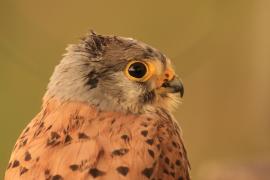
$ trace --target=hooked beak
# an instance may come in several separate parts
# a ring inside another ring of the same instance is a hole
[[[183,97],[184,93],[184,88],[183,84],[179,78],[175,76],[174,77],[172,80],[167,81],[162,84],[162,87],[166,89],[164,90],[168,93],[180,93],[180,96]]]

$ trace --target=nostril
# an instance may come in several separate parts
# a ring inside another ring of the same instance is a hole
[[[164,88],[170,87],[170,85],[167,79],[167,81],[166,81],[165,79],[165,81],[162,85],[162,87],[166,87]]]

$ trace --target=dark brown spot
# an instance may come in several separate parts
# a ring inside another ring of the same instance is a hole
[[[169,175],[169,172],[165,167],[163,171],[164,173]]]
[[[179,175],[178,180],[184,180],[182,176],[180,176]]]
[[[96,178],[96,177],[105,175],[105,172],[101,171],[96,168],[92,168],[89,170],[89,174],[94,178]]]
[[[112,153],[113,156],[122,156],[129,152],[129,150],[127,149],[116,149],[118,150],[114,150]]]
[[[128,140],[129,142],[129,138],[128,135],[122,135],[121,138],[122,139],[127,142]]]
[[[71,142],[72,138],[70,135],[66,135],[64,142],[64,143],[68,143]]]
[[[51,138],[54,139],[59,139],[60,137],[60,135],[56,132],[51,132]]]
[[[63,177],[59,175],[54,175],[52,178],[52,180],[63,180]]]
[[[31,154],[27,151],[25,152],[25,156],[24,160],[27,161],[31,160],[32,159]]]
[[[143,130],[142,132],[141,130],[141,134],[145,137],[148,135],[148,131],[147,130]]]
[[[178,166],[182,165],[181,164],[181,161],[180,160],[176,160],[175,164]]]
[[[128,173],[129,172],[129,168],[127,167],[121,166],[117,168],[118,173],[123,174],[121,175],[126,176]]]
[[[153,145],[154,141],[153,139],[149,139],[145,141],[147,142],[146,143],[150,145]]]
[[[153,173],[153,170],[155,169],[151,168],[145,168],[142,172],[143,175],[150,179]]]
[[[171,169],[172,169],[176,168],[175,167],[173,163],[171,163],[171,167],[170,165]]]
[[[18,167],[20,164],[21,163],[17,160],[16,159],[13,163],[12,168]]]
[[[176,148],[178,147],[176,142],[172,141],[172,145]]]
[[[111,124],[114,124],[116,120],[117,119],[113,119],[111,122]]]
[[[170,173],[172,177],[175,177],[175,173],[173,172]]]
[[[44,122],[41,122],[38,128],[39,128],[39,129],[44,127]]]
[[[52,147],[59,145],[60,143],[60,141],[56,141],[55,139],[48,139],[47,142],[47,146],[54,146]]]
[[[27,172],[29,170],[27,168],[23,167],[22,169],[21,167],[20,174],[21,175]]]
[[[165,157],[165,163],[169,165],[170,163],[170,161],[168,157]]]
[[[160,149],[160,144],[157,144],[157,147],[159,151]]]
[[[180,158],[181,157],[183,157],[183,155],[181,151],[179,151]]]
[[[79,139],[88,139],[90,137],[84,133],[79,133],[78,136]]]
[[[171,152],[173,151],[172,146],[168,145],[167,148],[168,151]]]
[[[48,126],[49,127],[45,130],[47,131],[51,129],[52,127],[52,125]]]
[[[79,166],[75,164],[69,166],[72,171],[74,171],[78,170]]]
[[[50,179],[51,180],[52,177],[50,173],[50,170],[47,169],[44,171],[45,179],[48,180]]]
[[[190,180],[190,177],[188,171],[186,174],[186,180]]]
[[[50,170],[46,169],[44,172],[45,175],[49,175],[50,174]]]
[[[149,156],[150,155],[153,159],[155,156],[154,151],[150,149],[148,149]]]
[[[36,132],[35,130],[34,137],[38,136],[41,132],[41,130],[39,128]]]
[[[163,140],[163,138],[162,137],[158,137],[159,142],[161,143]]]
[[[148,126],[147,123],[143,122],[140,124],[140,125],[144,127],[147,127]]]

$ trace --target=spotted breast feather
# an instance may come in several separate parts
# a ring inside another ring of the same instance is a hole
[[[146,114],[142,115],[126,114],[114,112],[101,112],[92,107],[87,104],[79,102],[60,102],[55,99],[51,99],[45,104],[41,112],[33,119],[20,136],[14,148],[5,177],[6,180],[23,179],[27,180],[36,179],[61,180],[76,179],[88,180],[92,179],[113,180],[123,179],[132,180],[144,179],[159,180],[189,180],[189,167],[184,146],[180,134],[180,130],[177,125],[166,112],[161,110],[155,114]]]

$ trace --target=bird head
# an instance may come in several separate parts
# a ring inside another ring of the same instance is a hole
[[[154,111],[160,108],[171,111],[183,95],[184,91],[182,83],[176,74],[172,66],[170,59],[156,49],[142,42],[129,38],[114,36],[106,36],[97,34],[92,32],[82,39],[79,43],[68,46],[67,51],[59,65],[57,65],[48,85],[48,90],[44,99],[52,98],[56,98],[62,101],[78,101],[90,104],[102,110],[111,111],[116,111],[132,113],[141,113]]]

